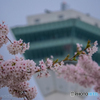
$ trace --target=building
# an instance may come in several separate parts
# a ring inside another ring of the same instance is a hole
[[[38,15],[28,16],[27,19],[28,25],[19,27],[16,27],[12,28],[12,31],[17,39],[18,39],[22,38],[25,42],[29,42],[30,40],[30,48],[24,55],[26,59],[32,59],[36,62],[38,63],[39,60],[44,59],[47,57],[50,57],[50,55],[53,55],[55,59],[59,58],[59,60],[65,59],[64,58],[68,55],[66,54],[70,54],[70,56],[74,55],[74,53],[76,50],[76,43],[80,43],[83,44],[84,48],[86,45],[88,40],[92,40],[90,41],[93,42],[96,40],[98,40],[99,45],[100,43],[100,20],[97,19],[92,17],[88,14],[84,14],[74,10],[70,9],[71,10],[66,10],[54,12],[47,11],[47,13]],[[86,92],[90,90],[89,89],[85,89],[81,87],[76,84],[73,85],[73,84],[69,82],[65,83],[63,79],[58,79],[56,78],[54,73],[50,71],[51,75],[52,76],[47,79],[44,78],[40,79],[36,79],[39,86],[44,96],[47,96],[46,99],[46,100],[50,100],[48,99],[48,95],[49,95],[53,93],[64,93],[64,94],[68,93],[72,91],[77,91],[81,92],[86,91]],[[94,55],[93,59],[97,61],[100,65],[99,58],[100,60],[100,50]],[[76,98],[72,99],[74,100]],[[81,100],[83,98],[79,99]]]

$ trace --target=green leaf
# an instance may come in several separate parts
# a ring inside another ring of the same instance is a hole
[[[88,43],[87,45],[86,49],[87,48],[91,47],[90,43],[89,45]]]
[[[91,41],[89,39],[87,44],[90,44]]]
[[[77,61],[76,57],[74,57],[73,60],[76,61]]]
[[[68,60],[70,55],[68,54],[66,58],[65,57],[64,61]]]
[[[57,59],[53,62],[56,63],[58,62],[58,59]]]

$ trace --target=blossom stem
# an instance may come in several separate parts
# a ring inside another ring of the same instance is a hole
[[[27,100],[29,100],[26,94],[25,95],[25,91],[23,91],[24,94]]]
[[[25,96],[27,99],[28,100],[29,100],[26,94]]]
[[[13,44],[11,40],[6,36],[6,37],[10,42],[11,43]]]

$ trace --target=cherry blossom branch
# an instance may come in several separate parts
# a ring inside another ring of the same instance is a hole
[[[87,86],[91,86],[90,85],[94,78],[96,85],[95,92],[96,90],[99,94],[100,92],[100,90],[98,90],[98,86],[100,89],[99,82],[99,76],[100,76],[99,72],[99,68],[98,64],[97,64],[91,59],[93,54],[99,49],[96,46],[98,45],[97,41],[95,41],[94,46],[90,48],[90,42],[89,40],[86,47],[83,51],[82,48],[82,44],[77,43],[77,51],[73,57],[69,58],[69,55],[64,59],[62,61],[58,62],[58,59],[55,60],[47,58],[45,64],[43,60],[39,61],[39,66],[36,66],[36,63],[32,60],[26,60],[16,57],[15,58],[15,59],[8,60],[4,62],[3,58],[0,54],[0,74],[1,72],[0,81],[0,85],[1,87],[8,86],[9,88],[9,94],[10,92],[13,96],[14,89],[15,91],[15,95],[18,97],[23,97],[28,99],[26,100],[30,100],[34,99],[37,93],[35,87],[33,88],[29,88],[28,85],[30,84],[26,83],[27,80],[31,79],[32,75],[36,73],[40,72],[39,74],[39,78],[44,76],[48,77],[49,75],[47,69],[50,69],[54,71],[59,74],[65,75],[64,78],[66,77],[73,82],[73,81],[78,83],[80,80],[82,83],[81,85]],[[8,41],[9,40],[11,44],[7,46],[8,51],[13,55],[20,53],[21,54],[25,52],[25,51],[29,49],[29,44],[23,43],[23,40],[16,41],[16,39],[12,44],[12,41],[7,37],[8,31],[8,30],[7,26],[3,25],[0,24],[0,38],[4,38],[0,40],[0,47],[2,47],[2,45],[7,43]],[[76,67],[74,65],[70,64],[65,65],[64,62],[67,61],[77,61],[76,58],[78,56],[79,56],[78,63]],[[89,81],[86,82],[85,80],[85,77],[84,76],[82,82],[81,79],[79,75],[82,75],[82,74],[78,74],[75,72],[82,73],[80,72],[84,73],[83,75],[86,76],[86,78],[90,78]],[[85,73],[89,73],[87,72],[91,73],[90,75],[86,75]],[[98,73],[96,75],[95,77],[94,73]],[[72,81],[70,77],[70,75],[72,77]],[[79,81],[75,80],[78,79],[79,79]],[[22,93],[21,91],[23,91],[23,92],[23,96]],[[87,52],[84,51],[88,50],[87,51]],[[91,75],[93,74],[94,76]],[[75,78],[74,76],[75,74]],[[24,92],[23,90],[25,90]],[[4,22],[3,23],[4,25]],[[28,93],[25,93],[26,92]]]
[[[29,100],[26,94],[25,95],[25,91],[23,91],[24,94],[27,99],[28,100]]]
[[[27,99],[28,100],[29,100],[26,94],[25,96]]]
[[[13,44],[11,40],[6,36],[7,39],[9,40],[11,44]]]
[[[77,61],[76,58],[78,56],[82,54],[85,54],[86,49],[88,49],[91,45],[90,44],[90,40],[88,40],[87,45],[84,50],[81,50],[81,46],[83,46],[78,44],[77,48],[77,52],[74,56],[69,59],[69,53],[66,58],[62,60],[63,61],[74,61],[72,60]],[[59,63],[58,61],[59,65],[61,62],[61,61]],[[55,64],[54,62],[53,66]]]
[[[78,75],[82,75],[90,77],[95,79],[96,78],[100,78],[100,77],[94,77],[88,74],[89,75],[85,74],[80,74]]]

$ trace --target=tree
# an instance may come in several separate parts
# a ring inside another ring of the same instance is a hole
[[[24,58],[15,56],[15,59],[11,59],[6,61],[4,60],[2,55],[0,55],[0,88],[7,86],[9,89],[9,93],[11,93],[14,97],[23,98],[25,99],[23,100],[31,100],[35,98],[37,93],[36,88],[34,87],[29,87],[29,83],[27,83],[27,80],[31,80],[29,79],[36,73],[38,73],[38,76],[36,77],[40,78],[45,76],[46,77],[50,76],[48,70],[49,69],[54,71],[59,77],[63,77],[64,79],[69,81],[78,83],[82,86],[87,87],[85,88],[90,87],[94,85],[94,88],[96,92],[100,93],[100,80],[99,82],[100,75],[99,71],[100,71],[99,65],[94,61],[92,60],[92,56],[96,51],[97,53],[98,49],[97,45],[98,45],[97,41],[94,42],[92,46],[90,43],[90,41],[88,41],[86,46],[85,49],[82,50],[82,44],[77,43],[77,51],[74,56],[70,58],[70,55],[67,55],[66,58],[59,62],[57,58],[54,62],[53,57],[52,55],[51,58],[47,58],[46,61],[41,60],[40,62],[39,60],[39,65],[37,66],[35,62],[32,60],[24,60]],[[0,48],[9,41],[10,43],[7,47],[8,50],[10,54],[15,55],[19,53],[21,54],[26,52],[25,51],[29,49],[29,43],[23,43],[23,40],[16,41],[16,39],[13,43],[7,36],[7,35],[9,31],[7,26],[6,24],[5,26],[3,21],[1,25],[0,23]],[[65,61],[77,61],[77,63],[76,65],[70,64],[64,64]],[[78,57],[78,60],[75,58]]]

